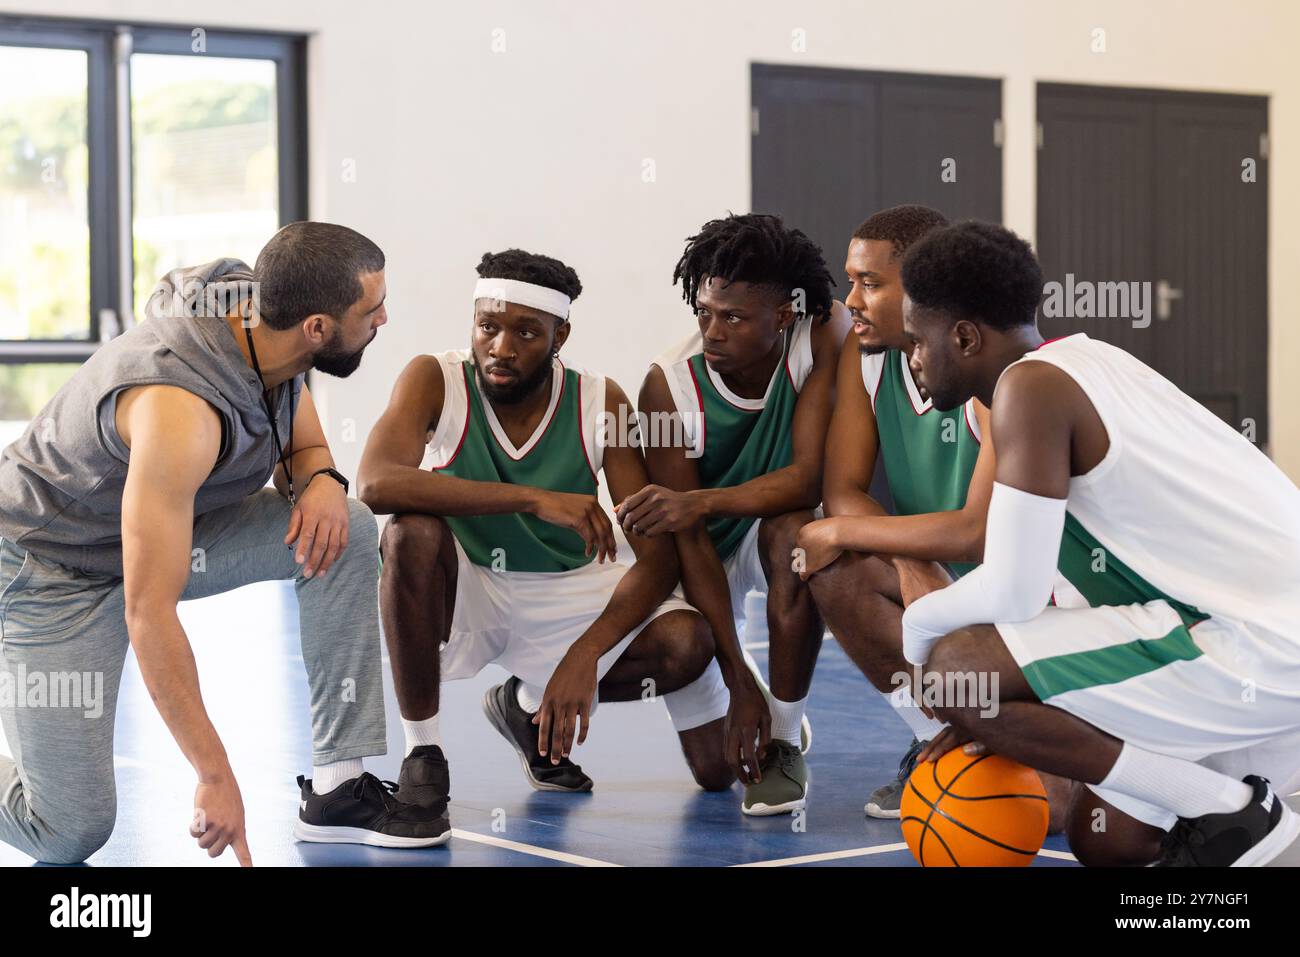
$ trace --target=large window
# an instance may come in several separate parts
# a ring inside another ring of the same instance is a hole
[[[0,49],[0,224],[0,337],[7,339],[75,339],[87,336],[90,305],[87,120],[88,65],[85,51],[4,47]]]
[[[250,262],[278,225],[306,217],[303,38],[292,36],[0,17],[0,446],[9,443],[99,344],[133,325],[156,280],[170,269],[232,255]]]

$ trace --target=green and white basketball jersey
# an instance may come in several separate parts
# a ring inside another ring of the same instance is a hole
[[[1217,615],[1271,631],[1278,645],[1272,661],[1300,662],[1300,490],[1253,444],[1163,377],[1125,351],[1080,333],[1047,343],[1018,361],[1051,362],[1075,380],[1094,406],[1109,436],[1109,449],[1102,462],[1085,475],[1070,479],[1059,569],[1078,595],[1057,593],[1058,605],[1119,605],[1165,598],[1189,624]]]
[[[792,419],[798,395],[813,367],[812,332],[813,317],[798,318],[786,331],[782,356],[762,398],[748,399],[735,395],[704,359],[702,336],[697,332],[653,361],[664,371],[682,427],[682,434],[697,465],[702,485],[708,488],[732,487],[787,466],[792,462]],[[720,558],[725,560],[735,552],[756,518],[717,518],[708,519],[706,528]]]
[[[429,436],[423,467],[470,480],[507,483],[588,495],[596,494],[603,453],[602,414],[605,409],[605,378],[569,367],[554,358],[550,402],[534,434],[518,448],[509,439],[481,389],[469,349],[436,354],[444,376],[444,402],[439,421]],[[472,516],[449,516],[445,519],[471,562],[501,571],[562,572],[590,563],[581,535],[526,513]]]
[[[862,376],[876,419],[880,452],[898,514],[911,515],[960,510],[964,505],[980,448],[981,436],[972,398],[959,409],[943,412],[935,409],[929,397],[923,398],[913,379],[906,354],[898,349],[861,357]],[[974,564],[950,563],[949,567],[960,576],[975,568]]]

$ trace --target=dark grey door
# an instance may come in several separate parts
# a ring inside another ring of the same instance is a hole
[[[1038,120],[1042,127],[1037,174],[1037,247],[1047,283],[1060,283],[1063,297],[1084,282],[1150,280],[1155,268],[1154,209],[1151,200],[1155,131],[1153,105],[1144,98],[1125,93],[1099,101],[1070,93],[1052,94],[1039,85]],[[1075,309],[1055,309],[1046,298],[1039,328],[1048,339],[1083,332],[1122,347],[1152,366],[1157,361],[1150,328],[1140,329],[1128,321],[1061,314]]]
[[[939,209],[952,219],[975,217],[1000,222],[1002,218],[1001,137],[1001,82],[996,80],[755,64],[751,71],[752,210],[776,214],[817,241],[843,296],[843,262],[851,232],[874,211],[902,203],[920,203]],[[892,501],[880,462],[870,491],[891,512]]]
[[[1267,202],[1266,157],[1260,157],[1261,137],[1267,129],[1267,99],[1254,97],[1224,102],[1213,96],[1196,103],[1181,97],[1160,102],[1156,110],[1156,270],[1171,296],[1167,310],[1157,314],[1157,369],[1239,430],[1247,418],[1257,422],[1257,442],[1266,443],[1268,388]],[[1243,182],[1243,160],[1256,159],[1256,182]]]
[[[1048,281],[1125,282],[1149,283],[1149,317],[1042,317],[1042,331],[1049,337],[1080,331],[1123,347],[1152,366],[1237,429],[1254,422],[1256,442],[1267,441],[1267,98],[1259,97],[1041,84],[1038,89],[1040,144],[1038,168],[1038,249]]]
[[[882,207],[914,202],[939,209],[952,220],[971,218],[1002,222],[1001,82],[994,80],[947,77],[888,75],[878,81],[882,127],[880,168]]]
[[[879,162],[875,154],[879,144],[880,124],[874,81],[856,71],[754,66],[752,73],[752,211],[780,215],[787,224],[801,229],[821,247],[833,277],[840,281],[848,238],[864,218],[880,206]]]
[[[997,80],[756,64],[751,67],[752,210],[778,214],[819,242],[837,280],[851,231],[874,211],[902,203],[921,203],[938,208],[952,219],[972,217],[1002,221],[1001,148],[1001,83]]]

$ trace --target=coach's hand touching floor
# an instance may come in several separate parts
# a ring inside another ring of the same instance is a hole
[[[204,707],[192,650],[176,611],[191,572],[195,495],[217,462],[222,430],[218,414],[204,399],[180,388],[160,385],[144,388],[118,401],[117,430],[131,452],[122,501],[122,539],[127,630],[146,686],[165,723],[198,776],[191,834],[214,859],[231,846],[241,865],[250,866],[242,798],[223,745]]]

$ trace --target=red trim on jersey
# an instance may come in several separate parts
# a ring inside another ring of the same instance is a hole
[[[706,430],[706,421],[704,411],[701,387],[693,365],[687,360],[687,367],[691,374],[692,380],[696,390],[700,413],[700,428],[699,445],[701,456],[705,448]]]
[[[963,404],[963,418],[972,437],[977,443],[982,446],[982,441],[979,435],[977,435],[973,426],[970,413],[971,406],[969,401]]]
[[[545,424],[540,426],[542,431],[534,433],[535,439],[532,435],[525,443],[526,446],[531,443],[532,447],[528,451],[517,457],[509,452],[502,444],[495,431],[489,426],[489,431],[498,445],[512,461],[520,461],[533,451],[541,441],[558,414],[559,408],[562,402],[566,381],[565,369],[562,362],[557,360],[561,370],[560,388],[559,395],[555,398],[555,403]],[[503,424],[500,429],[505,432]],[[489,401],[483,396],[485,402]]]
[[[1079,333],[1075,333],[1046,340],[1039,345],[1034,351],[1036,351],[1046,346],[1066,339],[1078,334]]]
[[[739,405],[729,399],[720,388],[715,387],[714,390],[723,401],[737,410],[753,414],[759,413],[763,411],[763,407],[755,409]],[[769,379],[769,390],[770,392],[771,381]],[[765,392],[764,403],[767,396],[767,392]],[[699,385],[697,380],[696,385],[698,391]],[[692,367],[692,374],[694,378],[694,370]],[[706,365],[708,365],[707,360],[704,360]],[[787,368],[787,375],[789,375],[788,366]],[[721,374],[717,375],[721,380]],[[775,375],[778,370],[774,370]],[[790,383],[793,385],[792,378]]]
[[[905,353],[899,350],[900,360],[904,367],[907,378],[919,394],[919,387],[916,383],[910,369],[910,363]],[[909,404],[917,416],[922,416],[933,408],[932,401],[929,408],[922,409],[918,409],[912,399],[912,394],[911,390],[904,388],[909,398]],[[884,374],[883,369],[881,379],[883,382]]]
[[[878,395],[885,376],[884,363],[887,359],[887,354],[882,360],[881,374],[878,378],[874,389],[871,395],[871,404],[874,415],[878,400]]]
[[[470,405],[468,373],[463,363],[461,367],[463,374],[462,378],[466,389],[466,404],[463,429],[457,445],[450,458],[444,464],[431,467],[431,471],[441,470],[447,468],[452,464],[462,448],[467,434],[470,417]]]
[[[588,454],[585,442],[585,424],[583,420],[582,377],[579,373],[577,389],[577,409],[578,429],[583,452],[584,462],[597,485],[599,481],[591,465],[591,458]]]

